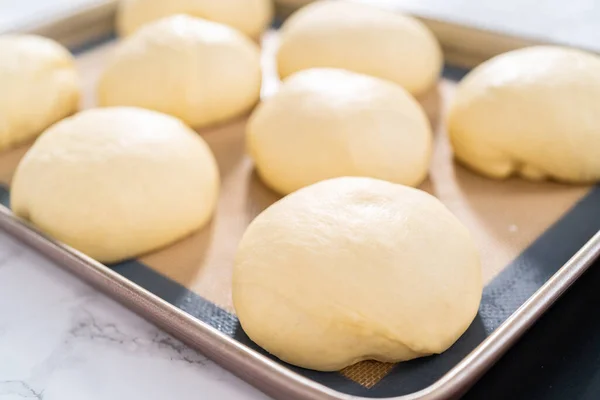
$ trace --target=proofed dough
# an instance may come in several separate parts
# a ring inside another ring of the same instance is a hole
[[[260,176],[268,186],[281,193],[286,194],[324,179],[343,176],[367,176],[413,186],[419,185],[427,174],[431,154],[432,136],[429,122],[421,106],[401,87],[391,82],[365,75],[338,69],[311,69],[299,72],[286,79],[278,92],[261,103],[252,115],[247,127],[247,147]]]
[[[442,64],[442,57],[440,47],[432,33],[420,22],[414,18],[397,13],[378,9],[367,5],[335,0],[324,0],[305,6],[290,17],[282,26],[280,39],[281,41],[277,57],[279,76],[286,77],[297,71],[314,67],[329,67],[346,69],[387,79],[399,84],[413,94],[421,94],[433,85],[439,76]]]
[[[79,78],[70,52],[59,44],[49,39],[32,35],[0,35],[0,151],[33,138],[38,135],[51,124],[77,111],[80,95],[80,87]]]
[[[336,370],[365,359],[396,362],[445,351],[462,335],[476,315],[482,292],[482,282],[479,256],[469,232],[438,199],[420,190],[369,178],[337,178],[312,185],[287,196],[264,211],[250,224],[241,241],[235,260],[232,294],[236,313],[244,330],[253,341],[282,360],[301,367],[327,371]]]
[[[600,57],[579,50],[547,46],[539,46],[505,53],[482,64],[469,73],[460,83],[449,114],[448,126],[453,148],[458,159],[478,172],[493,178],[504,178],[516,174],[532,180],[540,180],[549,178],[567,182],[592,182],[600,180]]]
[[[100,261],[112,262],[128,258],[159,248],[185,236],[202,227],[210,218],[216,205],[219,182],[218,170],[212,153],[202,138],[176,118],[147,110],[123,107],[87,110],[63,120],[45,131],[26,154],[16,170],[11,189],[11,205],[15,214],[32,222],[42,230],[55,238]]]
[[[147,25],[117,45],[116,51],[110,59],[100,79],[98,90],[98,102],[104,106],[136,106],[155,110],[175,116],[194,127],[201,127],[225,120],[248,111],[259,100],[261,81],[260,52],[257,45],[239,32],[225,25],[183,15],[177,15],[160,20]]]
[[[129,35],[143,25],[166,16],[177,14],[185,14],[225,24],[230,26],[253,38],[258,38],[269,24],[273,15],[272,0],[121,0],[117,15],[117,29],[121,35]]]

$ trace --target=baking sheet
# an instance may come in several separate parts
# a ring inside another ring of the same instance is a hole
[[[531,183],[516,179],[500,182],[485,179],[453,163],[450,149],[443,127],[443,115],[453,94],[455,82],[467,71],[446,66],[443,79],[437,87],[421,99],[435,128],[435,150],[429,178],[421,187],[441,199],[472,232],[482,254],[484,277],[487,284],[478,316],[465,335],[445,354],[394,365],[369,361],[360,363],[336,373],[321,373],[288,366],[291,370],[342,393],[367,397],[389,397],[414,393],[429,386],[449,371],[488,336],[537,290],[582,246],[600,229],[600,191],[597,187],[569,186],[553,183]],[[222,178],[221,194],[217,212],[210,224],[199,232],[167,248],[141,258],[111,266],[113,270],[182,310],[257,351],[265,354],[247,338],[239,326],[232,306],[230,289],[233,256],[239,240],[249,222],[259,213],[279,198],[260,182],[244,149],[244,129],[246,116],[217,127],[199,131],[216,155]],[[109,39],[78,53],[77,65],[85,81],[83,107],[93,107],[95,83],[106,58],[114,47],[114,41]],[[277,88],[278,82],[274,73],[272,51],[276,45],[276,34],[272,32],[265,37],[264,68],[266,72],[263,96],[267,96]],[[14,168],[28,145],[0,154],[0,181],[8,185]],[[9,194],[5,191],[0,194],[0,200],[7,201]]]

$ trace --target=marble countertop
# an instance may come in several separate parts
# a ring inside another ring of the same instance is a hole
[[[0,230],[0,400],[42,399],[47,400],[82,400],[223,399],[268,399],[268,397],[73,276]],[[424,6],[436,10],[435,16],[455,17],[464,22],[483,25],[506,31],[544,37],[597,50],[600,33],[597,22],[600,9],[594,0],[571,0],[568,14],[560,12],[562,1],[554,0],[547,2],[545,18],[536,11],[543,2],[518,0],[469,2],[463,0],[441,1],[436,0],[424,1],[402,0],[407,9],[421,11]],[[53,13],[98,0],[0,0],[0,31],[26,24],[37,18],[50,18]],[[519,13],[513,12],[516,5],[520,8]],[[499,12],[498,6],[506,13]]]
[[[190,399],[267,400],[267,396],[118,304],[7,234],[0,230],[0,400],[42,399],[47,400],[138,400]]]

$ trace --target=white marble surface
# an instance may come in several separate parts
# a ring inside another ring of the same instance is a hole
[[[139,400],[193,399],[264,400],[268,397],[97,291],[61,269],[55,264],[0,230],[0,400],[42,399],[47,400]]]
[[[600,52],[600,0],[435,0],[377,0],[383,3],[388,3],[412,13],[430,18],[462,25],[470,26],[515,36],[578,47],[593,51]]]
[[[41,21],[51,20],[53,16],[58,15],[66,11],[70,11],[80,7],[104,1],[105,0],[0,0],[0,32],[16,29]]]
[[[103,400],[226,399],[230,400],[267,399],[265,395],[240,380],[74,277],[32,250],[0,231],[0,400],[42,399],[47,400]],[[461,0],[401,0],[408,10],[431,14],[436,17],[482,26],[497,30],[536,36],[598,50],[600,35],[600,3],[596,0],[574,0],[565,3],[561,0],[536,1],[504,0],[467,1]],[[0,0],[0,32],[47,18],[66,9],[101,0]]]

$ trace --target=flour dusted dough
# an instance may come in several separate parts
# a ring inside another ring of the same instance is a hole
[[[305,6],[290,17],[284,24],[281,30],[281,42],[277,57],[278,69],[281,76],[286,77],[297,71],[313,67],[329,67],[346,69],[390,80],[402,86],[413,94],[421,94],[434,84],[440,73],[442,62],[440,47],[432,33],[420,21],[407,16],[366,5],[334,0],[324,0]]]
[[[532,180],[540,180],[549,178],[567,182],[592,182],[600,180],[600,57],[579,50],[547,46],[540,46],[509,52],[496,57],[480,65],[467,75],[459,85],[450,112],[448,126],[453,147],[458,159],[478,172],[493,178],[504,178],[516,174]]]
[[[462,335],[476,315],[482,292],[482,282],[479,256],[469,232],[436,198],[419,190],[368,178],[337,178],[306,187],[284,198],[267,209],[252,222],[243,236],[235,261],[233,280],[233,299],[236,313],[244,330],[253,341],[282,360],[301,367],[327,371],[337,370],[365,359],[396,362],[445,351]]]
[[[413,186],[418,185],[426,176],[430,160],[432,135],[428,120],[422,108],[406,91],[396,84],[373,77],[339,69],[312,69],[299,72],[284,81],[279,91],[259,105],[251,117],[247,127],[247,146],[262,179],[273,189],[284,194],[325,179],[343,176],[367,176]]]
[[[271,21],[273,14],[272,0],[121,0],[117,15],[117,29],[121,35],[129,35],[143,25],[167,16],[178,14],[185,14],[225,24],[234,28],[253,38],[258,38]]]
[[[179,15],[165,18],[147,25],[119,44],[101,77],[98,89],[99,104],[106,106],[138,106],[174,115],[193,127],[201,127],[225,120],[248,111],[259,100],[261,81],[260,54],[258,46],[248,38],[228,26],[184,15]]]
[[[70,52],[59,44],[49,39],[32,35],[0,35],[0,151],[35,137],[51,124],[76,111],[79,103],[80,91],[79,78]]]
[[[187,235],[203,226],[211,216],[217,201],[219,178],[216,163],[208,147],[201,137],[175,118],[148,110],[132,108],[106,108],[84,111],[56,124],[43,133],[21,161],[14,176],[11,193],[11,205],[17,215],[30,221],[55,238],[102,262],[113,262],[131,257],[159,248]]]

